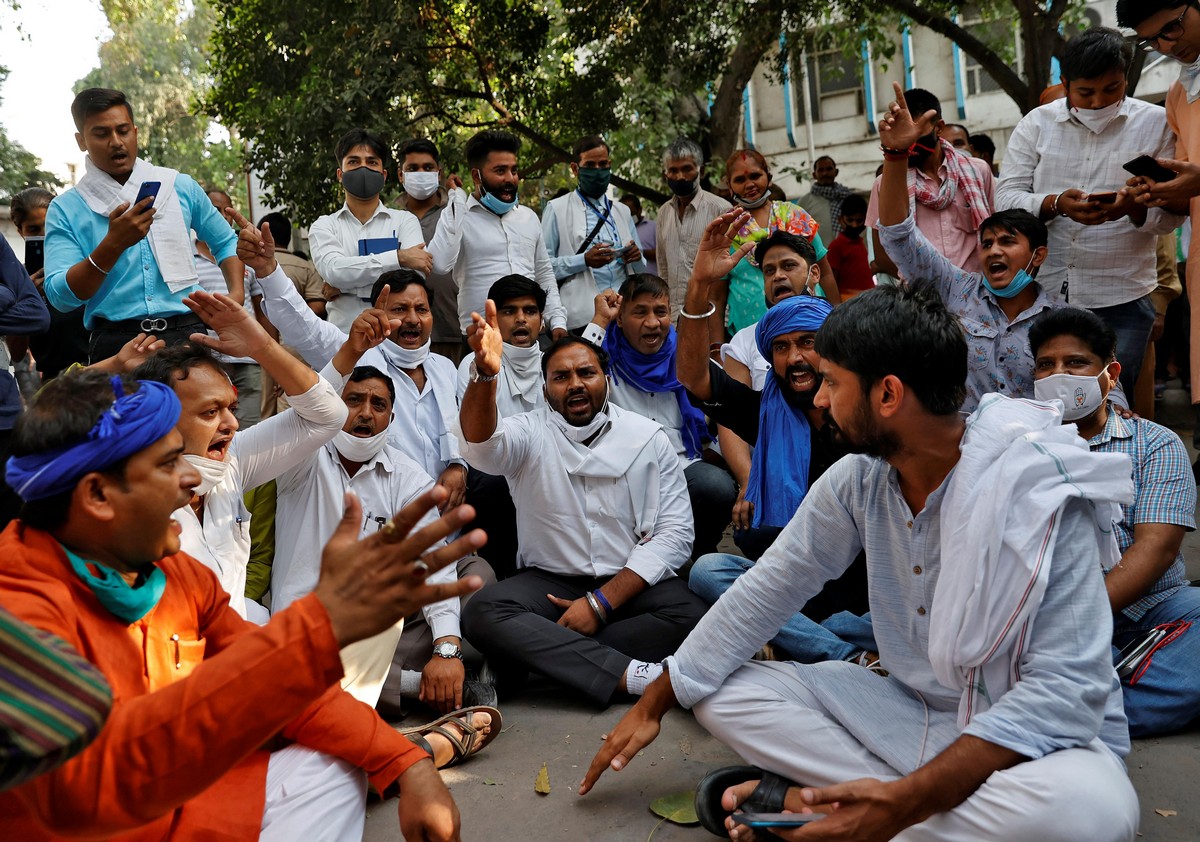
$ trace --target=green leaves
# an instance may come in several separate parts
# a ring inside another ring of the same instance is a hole
[[[690,825],[700,823],[695,808],[695,793],[693,789],[656,798],[650,805],[651,811],[662,818],[677,824]]]

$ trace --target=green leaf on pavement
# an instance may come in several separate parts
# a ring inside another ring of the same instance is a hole
[[[691,790],[656,798],[649,807],[653,813],[671,822],[682,825],[690,825],[700,823],[695,808],[695,793]]]

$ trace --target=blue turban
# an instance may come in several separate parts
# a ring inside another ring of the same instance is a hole
[[[755,337],[758,350],[772,367],[764,385],[759,414],[759,433],[744,497],[753,504],[753,526],[785,527],[795,513],[807,492],[811,447],[809,423],[804,411],[787,400],[773,368],[772,342],[779,336],[797,332],[818,331],[833,308],[826,300],[807,295],[797,295],[780,301],[769,309],[757,325]]]
[[[80,479],[88,473],[103,470],[159,440],[175,427],[181,412],[180,401],[168,385],[151,381],[140,381],[137,392],[125,395],[120,376],[111,380],[116,401],[104,412],[83,441],[52,450],[8,459],[6,481],[25,502],[45,499],[72,490]]]

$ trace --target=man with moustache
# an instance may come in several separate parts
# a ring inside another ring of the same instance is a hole
[[[693,514],[694,530],[693,558],[714,551],[724,532],[737,491],[729,472],[704,458],[706,444],[712,440],[704,414],[689,403],[685,388],[676,375],[676,332],[670,321],[670,293],[665,281],[655,275],[639,274],[628,277],[618,291],[609,290],[595,296],[595,316],[583,332],[583,338],[604,349],[608,356],[611,399],[616,405],[659,423],[670,438],[683,467]]]
[[[518,201],[520,141],[515,135],[499,130],[484,130],[473,136],[466,144],[465,155],[476,188],[469,197],[459,188],[450,190],[450,203],[442,212],[436,235],[429,245],[435,273],[452,272],[458,288],[458,313],[460,329],[464,335],[472,322],[472,312],[483,312],[487,287],[496,279],[513,274],[533,278],[546,294],[545,320],[553,339],[566,334],[566,313],[560,301],[558,285],[543,236],[541,224],[535,212]]]
[[[603,350],[570,336],[556,341],[543,356],[547,406],[510,417],[498,418],[496,395],[503,350],[494,304],[487,302],[486,318],[476,313],[469,338],[475,353],[475,373],[464,395],[459,418],[464,455],[481,470],[507,478],[516,504],[519,546],[517,574],[490,587],[467,605],[463,615],[463,630],[496,671],[501,691],[518,686],[531,670],[544,674],[598,705],[607,706],[621,693],[638,695],[704,611],[702,604],[675,574],[691,554],[692,524],[684,477],[671,440],[658,424],[610,403]]]

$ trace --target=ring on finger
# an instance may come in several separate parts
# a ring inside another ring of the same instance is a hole
[[[427,563],[422,559],[418,559],[413,566],[414,573],[423,577],[429,574],[430,569]]]
[[[380,530],[385,539],[398,540],[400,537],[400,532],[393,519],[388,519],[383,525]]]

